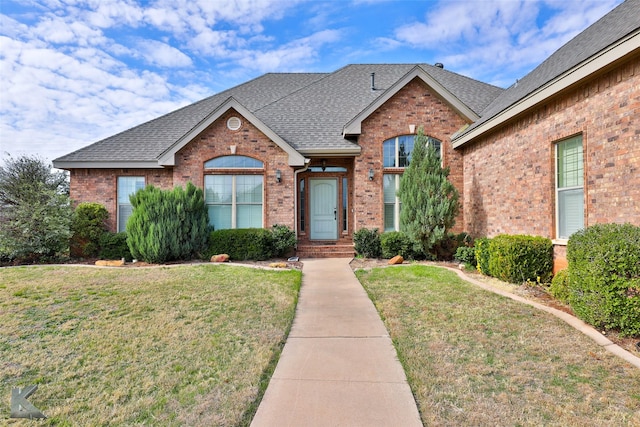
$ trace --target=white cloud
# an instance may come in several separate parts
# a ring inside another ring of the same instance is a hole
[[[162,42],[154,40],[142,40],[137,43],[142,55],[148,63],[156,66],[173,68],[188,67],[192,66],[192,60],[185,54],[172,46]]]

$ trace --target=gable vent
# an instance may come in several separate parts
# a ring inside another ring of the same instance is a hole
[[[240,129],[242,122],[239,118],[234,116],[234,117],[229,118],[227,121],[227,128],[233,131]]]

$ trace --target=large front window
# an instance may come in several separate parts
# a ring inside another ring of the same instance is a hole
[[[414,145],[415,135],[403,135],[386,140],[383,144],[383,167],[389,172],[394,173],[383,173],[384,225],[384,231],[400,231],[400,221],[401,201],[396,195],[404,169],[409,166]],[[436,150],[440,158],[441,156],[441,141],[431,137],[427,137],[427,143],[433,146]]]
[[[582,136],[578,136],[559,142],[556,146],[556,157],[557,161],[556,174],[556,214],[557,230],[556,234],[559,239],[568,239],[570,235],[584,227],[583,151],[582,140]]]
[[[215,174],[205,175],[204,179],[205,189],[205,202],[207,206],[209,215],[209,222],[215,229],[258,228],[263,228],[263,163],[254,159],[242,156],[226,156],[211,160],[205,163],[205,167]],[[221,173],[225,170],[237,170],[242,173]]]
[[[129,199],[130,195],[134,194],[139,190],[145,187],[145,177],[122,176],[124,177],[118,177],[117,186],[117,198],[118,202],[117,211],[117,231],[120,232],[126,231],[126,224],[132,213],[133,208]]]

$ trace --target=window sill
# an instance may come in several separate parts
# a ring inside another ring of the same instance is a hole
[[[562,246],[567,246],[568,240],[569,239],[553,239],[552,241],[553,245]]]

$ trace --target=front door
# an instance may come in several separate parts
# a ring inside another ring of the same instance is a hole
[[[337,179],[333,178],[325,178],[321,179],[310,179],[310,219],[311,223],[310,238],[313,240],[337,240],[338,234],[338,220]]]

